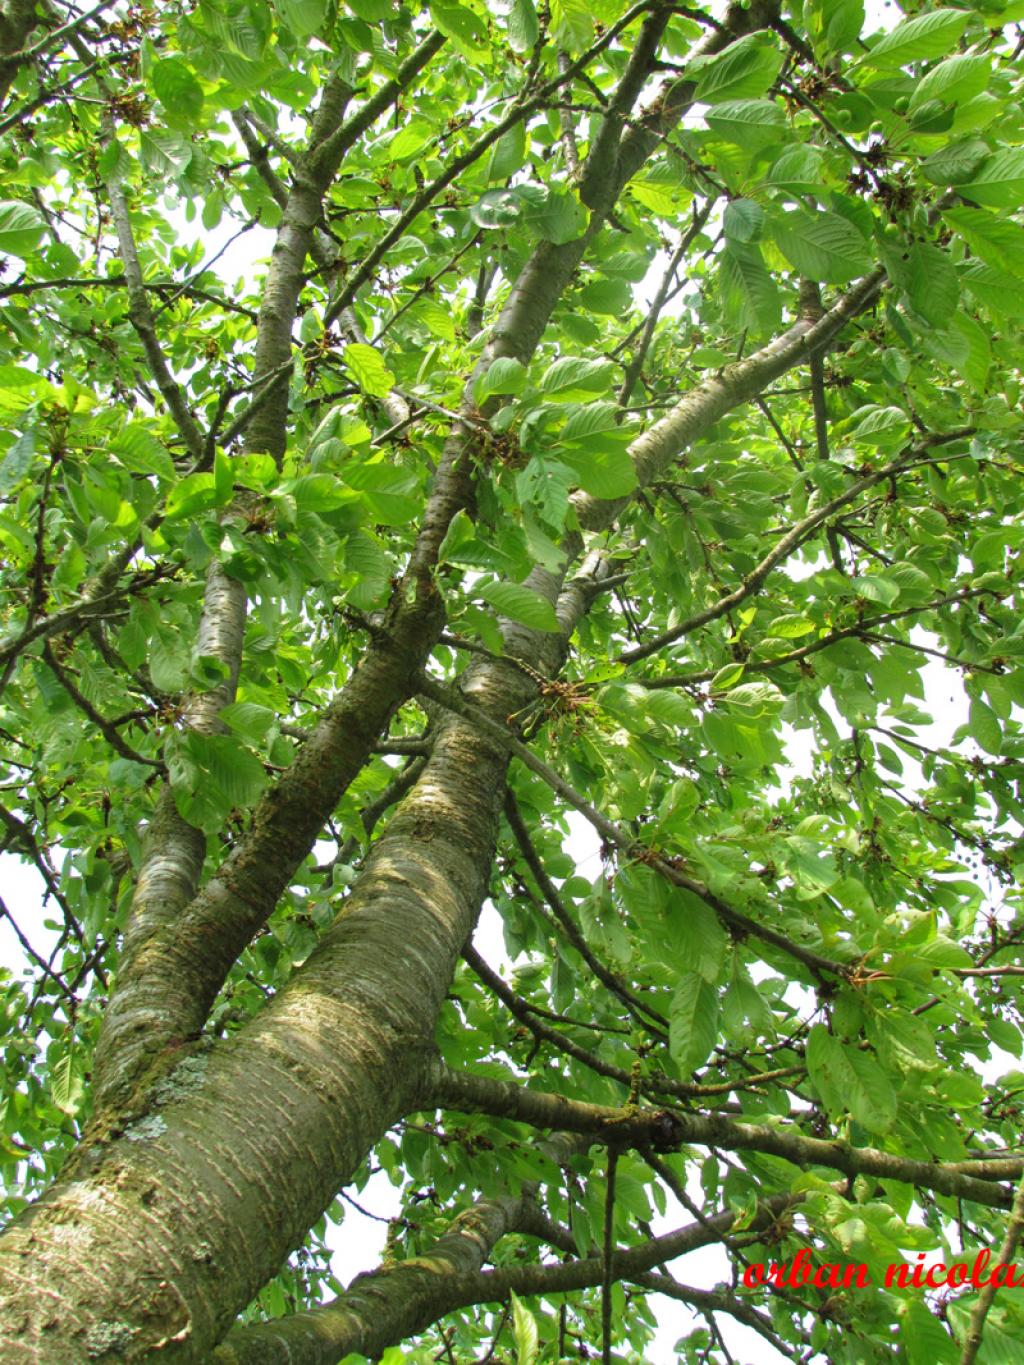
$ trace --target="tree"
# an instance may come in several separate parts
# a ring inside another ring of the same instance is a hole
[[[6,1361],[262,1361],[644,1359],[656,1294],[683,1301],[707,1324],[679,1344],[682,1360],[729,1360],[718,1322],[735,1317],[792,1360],[1007,1361],[1020,1354],[1021,1298],[982,1273],[921,1281],[922,1266],[1012,1262],[1023,1225],[1020,1036],[1022,736],[1020,325],[1024,255],[1018,1],[915,10],[879,31],[856,0],[757,1],[717,14],[657,0],[394,4],[389,0],[203,0],[153,9],[8,1],[0,17],[2,329],[0,820],[4,848],[40,877],[52,949],[26,906],[2,903],[32,969],[4,977],[2,1351]],[[373,1167],[404,1191],[385,1261],[345,1289],[331,1279],[323,1236]],[[729,1249],[734,1282],[689,1286],[669,1263],[713,1243]],[[473,941],[488,897],[501,916],[511,975]],[[577,866],[571,811],[600,838],[596,877]],[[794,741],[811,750],[806,777],[787,766]],[[224,262],[251,239],[244,279]],[[838,1291],[850,1265],[871,1285]]]

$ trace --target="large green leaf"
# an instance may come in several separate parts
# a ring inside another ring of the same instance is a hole
[[[318,32],[323,26],[327,13],[327,0],[274,0],[275,6],[282,21],[295,36],[303,39]]]
[[[346,365],[351,371],[361,389],[369,395],[381,398],[388,393],[395,383],[395,378],[376,349],[371,346],[361,343],[351,343],[344,348],[343,356]]]
[[[816,1023],[808,1034],[806,1056],[809,1074],[825,1105],[834,1114],[851,1113],[856,1120],[872,1132],[885,1133],[891,1128],[896,1116],[896,1102],[891,1083],[878,1063],[868,1054],[855,1047],[843,1044],[822,1025]]]
[[[863,237],[848,220],[835,213],[797,211],[773,216],[771,220],[771,229],[775,242],[793,267],[802,275],[812,280],[837,284],[846,283],[868,273],[872,267],[872,260]]]
[[[536,1320],[519,1297],[513,1293],[511,1297],[513,1324],[513,1336],[516,1348],[516,1365],[533,1365],[538,1358],[539,1346],[539,1335]]]
[[[758,247],[734,240],[722,253],[720,267],[722,286],[727,308],[737,316],[740,324],[755,334],[773,331],[779,326],[781,319],[781,302],[776,284],[766,267]]]
[[[755,98],[765,93],[774,82],[783,64],[783,54],[771,36],[762,32],[748,35],[729,45],[724,51],[713,57],[692,65],[690,70],[697,69],[697,83],[695,97],[699,103],[713,105],[732,100]]]
[[[769,100],[731,100],[714,105],[705,117],[709,128],[717,135],[749,151],[757,151],[782,140],[782,130],[785,126],[785,114],[781,106]]]
[[[193,154],[191,145],[179,134],[155,129],[140,132],[140,152],[142,164],[146,170],[157,176],[174,178],[182,174],[188,166]]]
[[[624,496],[636,487],[637,481],[634,463],[628,452],[626,439],[595,435],[586,440],[561,446],[557,457],[570,467],[581,488],[598,498],[613,499]]]
[[[864,61],[875,67],[892,68],[927,59],[944,56],[955,45],[967,26],[969,16],[963,10],[939,9],[904,21],[885,35],[871,48]]]
[[[966,102],[986,89],[991,78],[991,65],[987,57],[975,55],[954,55],[941,62],[931,70],[916,84],[908,107],[913,110],[934,99],[947,103]]]
[[[717,1039],[719,1012],[717,993],[704,977],[697,972],[691,971],[682,975],[671,1000],[669,1046],[672,1057],[684,1075],[690,1074],[707,1059]]]
[[[537,630],[548,632],[556,632],[560,629],[554,609],[549,601],[533,590],[523,585],[505,582],[484,584],[479,594],[504,616]]]
[[[195,125],[203,109],[204,95],[202,87],[185,61],[181,58],[171,57],[153,63],[151,78],[154,90],[167,112],[168,118],[175,127],[189,128]]]
[[[17,201],[2,201],[0,205],[0,251],[25,259],[30,256],[39,242],[45,229],[45,223],[40,213],[33,206]]]
[[[1015,209],[1024,204],[1024,148],[1002,149],[985,159],[974,171],[970,179],[958,187],[963,198],[986,207],[1006,209]]]

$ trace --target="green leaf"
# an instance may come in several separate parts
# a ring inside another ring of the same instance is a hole
[[[979,139],[975,138],[950,144],[940,149],[921,163],[921,171],[928,180],[937,185],[959,185],[969,181],[989,155],[988,145]]]
[[[187,642],[176,636],[169,638],[159,635],[151,641],[149,649],[149,671],[156,688],[169,693],[176,693],[184,687],[188,674],[188,651]]]
[[[805,617],[797,614],[786,614],[774,619],[766,629],[766,634],[771,637],[783,639],[792,639],[799,638],[815,631],[816,627],[812,621]]]
[[[548,394],[570,390],[584,395],[606,393],[611,389],[615,371],[613,362],[606,360],[592,360],[567,356],[557,360],[550,365],[541,378],[539,387],[542,393]]]
[[[179,134],[157,130],[143,130],[140,134],[140,152],[143,169],[157,177],[176,178],[184,172],[192,159],[193,151],[191,144],[184,140]]]
[[[760,205],[749,199],[741,198],[728,202],[723,217],[723,231],[728,242],[751,243],[756,242],[760,239],[766,218]]]
[[[891,1083],[883,1070],[870,1055],[840,1042],[822,1024],[816,1024],[809,1030],[805,1056],[810,1078],[827,1109],[837,1115],[848,1112],[863,1126],[876,1133],[885,1133],[891,1128],[896,1116],[896,1102]]]
[[[720,277],[727,311],[737,318],[738,324],[755,334],[775,331],[781,323],[781,302],[777,285],[765,266],[759,247],[738,242],[731,242],[721,254]]]
[[[901,409],[894,406],[882,407],[875,405],[867,405],[855,411],[850,420],[852,424],[847,433],[849,439],[859,443],[889,449],[900,445],[910,431],[910,418]]]
[[[243,58],[250,62],[256,62],[262,57],[271,34],[271,18],[269,9],[232,0],[222,7],[211,0],[201,0],[200,7],[204,22],[211,33],[217,38],[227,54]]]
[[[765,100],[732,100],[714,105],[704,117],[708,127],[717,135],[749,151],[756,151],[781,139],[781,132],[786,122],[784,110],[779,104]]]
[[[815,195],[820,193],[824,182],[823,161],[821,154],[817,149],[806,145],[788,147],[772,166],[767,178],[767,184],[801,195],[806,194]]]
[[[203,89],[185,61],[178,57],[169,57],[153,63],[150,78],[155,92],[167,112],[170,122],[177,127],[189,128],[195,125],[201,115],[204,103]]]
[[[327,15],[327,0],[274,0],[276,10],[285,26],[298,38],[303,39],[319,32],[323,26]],[[374,5],[374,9],[378,11],[377,20],[388,17],[391,7],[390,3]],[[384,14],[378,13],[382,7]],[[365,13],[360,17],[367,18]]]
[[[578,450],[566,445],[558,450],[558,457],[571,468],[581,488],[592,496],[603,499],[613,499],[625,496],[637,486],[635,465],[628,451],[625,438],[613,439],[608,436],[595,436],[582,443]]]
[[[166,743],[165,754],[173,795],[181,817],[211,834],[218,831],[234,808],[245,809],[254,803],[265,785],[266,775],[260,759],[236,738],[226,735],[206,735],[191,731],[186,734],[172,734]]]
[[[18,257],[24,260],[29,258],[43,235],[45,224],[43,217],[33,206],[16,201],[0,201],[0,252]]]
[[[622,411],[618,404],[612,401],[596,400],[582,404],[572,412],[561,432],[561,440],[566,443],[582,442],[586,437],[617,430]]]
[[[526,151],[526,133],[522,123],[518,123],[503,134],[493,146],[488,162],[487,173],[487,181],[504,181],[523,168]]]
[[[856,593],[861,598],[878,603],[885,607],[890,607],[896,602],[899,596],[899,589],[898,585],[877,574],[863,574],[850,579],[850,589]]]
[[[992,216],[982,209],[965,208],[943,209],[943,216],[977,255],[990,265],[1024,279],[1024,237],[1015,223]]]
[[[960,185],[959,192],[965,198],[983,206],[1004,209],[1015,209],[1024,205],[1024,148],[1001,149],[989,157],[973,172],[971,180]]]
[[[880,39],[862,59],[865,64],[880,68],[896,68],[913,62],[945,56],[954,46],[966,28],[969,16],[966,12],[949,9],[941,9],[904,21]]]
[[[54,1104],[63,1112],[73,1116],[79,1112],[85,1093],[85,1076],[83,1064],[79,1056],[72,1050],[63,1054],[54,1065],[51,1072],[51,1094]]]
[[[670,903],[670,914],[673,958],[676,964],[695,973],[712,986],[718,980],[728,944],[728,938],[715,912],[699,897],[681,888],[672,888]]]
[[[973,966],[973,960],[965,948],[939,933],[931,941],[915,947],[915,957],[929,967],[937,969],[954,969]]]
[[[934,99],[947,103],[966,102],[987,89],[992,73],[990,60],[983,56],[957,54],[941,62],[924,76],[916,85],[910,100],[909,109],[913,110]]]
[[[779,855],[793,879],[795,894],[799,900],[811,900],[828,890],[837,882],[839,875],[832,853],[823,850],[815,841],[800,834],[794,834],[787,837],[779,847]],[[738,690],[733,692],[734,697],[738,694]]]
[[[532,50],[536,43],[539,35],[539,25],[533,0],[514,0],[507,19],[509,42],[513,51],[520,54]]]
[[[918,314],[935,327],[944,327],[949,323],[958,306],[960,297],[959,283],[955,269],[948,255],[938,247],[926,242],[915,242],[910,246],[906,290],[911,305]]]
[[[524,222],[538,236],[557,245],[562,245],[577,238],[586,230],[589,215],[574,193],[551,190],[540,205],[524,212]]]
[[[498,357],[491,364],[478,383],[478,398],[482,399],[491,394],[521,394],[526,384],[526,369],[520,361],[511,357]]]
[[[446,4],[430,3],[430,13],[437,28],[456,43],[467,55],[473,56],[485,45],[487,38],[487,28],[478,15],[468,8],[457,4]]]
[[[552,604],[538,593],[523,585],[504,582],[495,582],[484,585],[478,593],[504,616],[536,630],[557,633],[560,627]]]
[[[275,720],[275,714],[271,708],[247,701],[230,704],[221,708],[217,717],[243,738],[251,743],[259,743]]]
[[[616,317],[621,317],[630,310],[633,300],[632,291],[627,281],[615,278],[593,280],[582,287],[577,296],[580,303],[585,309],[598,314]]]
[[[955,1365],[960,1358],[960,1352],[954,1340],[936,1317],[923,1302],[913,1298],[902,1305],[899,1335],[901,1350],[906,1356],[907,1365]]]
[[[972,736],[983,750],[994,756],[998,756],[1002,753],[1003,741],[1002,727],[996,714],[989,705],[979,698],[971,699],[969,711],[969,729]]]
[[[395,377],[373,346],[360,343],[352,343],[344,347],[342,355],[345,364],[352,373],[359,387],[367,394],[374,397],[382,397],[388,394],[395,384]]]
[[[771,228],[775,242],[792,266],[802,275],[811,280],[838,284],[847,283],[868,273],[873,265],[863,237],[849,221],[835,213],[797,211],[773,216]]]
[[[393,17],[395,9],[395,0],[346,0],[348,6],[356,16],[369,24],[376,24]]]
[[[815,46],[829,52],[849,51],[858,40],[864,21],[864,6],[861,0],[813,0],[805,9],[808,26],[815,42]]]
[[[697,972],[691,971],[683,974],[673,995],[669,1012],[669,1046],[670,1054],[684,1076],[688,1076],[706,1061],[717,1041],[719,1012],[717,991]]]
[[[583,0],[550,0],[551,30],[552,36],[572,54],[580,53],[592,43],[594,35],[594,16],[591,7]]]
[[[433,127],[429,120],[422,118],[414,118],[404,125],[389,142],[387,152],[389,160],[396,163],[406,161],[414,157],[433,140]]]
[[[226,503],[230,496],[230,489],[226,498],[218,490],[214,474],[203,472],[187,476],[175,485],[168,496],[165,513],[167,520],[172,521],[192,517],[198,513]]]
[[[32,461],[36,446],[36,432],[34,427],[30,427],[17,436],[0,461],[0,493],[6,494],[18,484],[27,473]]]
[[[535,1365],[539,1351],[539,1334],[536,1320],[517,1295],[512,1291],[511,1296],[513,1327],[513,1334],[516,1350],[516,1365]]]
[[[708,105],[714,105],[731,100],[755,98],[763,94],[772,86],[782,67],[784,56],[771,35],[760,32],[747,35],[726,47],[724,51],[713,57],[690,63],[690,70],[697,75],[696,102]]]

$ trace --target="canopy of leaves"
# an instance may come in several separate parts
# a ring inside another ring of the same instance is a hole
[[[566,621],[560,574],[592,573],[556,679],[528,661],[508,672],[538,685],[506,723],[540,764],[515,756],[489,886],[513,969],[502,980],[460,963],[436,1019],[436,1046],[451,1069],[593,1104],[665,1109],[961,1171],[984,1157],[1007,1158],[984,1198],[782,1155],[766,1140],[620,1152],[609,1224],[617,1248],[643,1247],[653,1219],[731,1216],[733,1260],[863,1261],[877,1280],[872,1290],[700,1294],[701,1268],[623,1277],[610,1291],[616,1359],[647,1360],[659,1288],[707,1316],[679,1345],[680,1359],[726,1361],[716,1323],[736,1315],[790,1359],[958,1361],[979,1295],[970,1285],[942,1303],[882,1281],[887,1263],[1001,1245],[1020,1156],[1024,817],[1021,338],[1024,286],[1020,0],[917,9],[883,33],[855,0],[711,13],[610,0],[405,3],[382,0],[191,0],[30,23],[3,65],[0,231],[0,845],[38,873],[43,911],[4,893],[29,969],[5,971],[0,1170],[10,1219],[56,1178],[93,1118],[92,1063],[161,790],[205,844],[204,883],[252,836],[325,710],[424,582],[445,616],[429,645],[428,674],[451,689],[480,658],[553,648]],[[601,1288],[545,1291],[542,1270],[604,1248],[608,1162],[600,1146],[558,1152],[516,1117],[427,1112],[376,1135],[352,1188],[383,1168],[403,1196],[388,1263],[414,1258],[472,1203],[535,1187],[554,1233],[502,1237],[491,1260],[541,1276],[497,1307],[485,1297],[425,1327],[384,1360],[579,1359],[602,1346]],[[253,1029],[336,921],[429,751],[440,713],[413,675],[271,911],[240,950],[203,1026],[213,1052]],[[330,143],[313,115],[334,101],[347,144],[306,223],[282,360],[256,360],[279,309],[283,228]],[[321,1223],[241,1315],[262,1324],[335,1293]],[[248,611],[235,657],[201,630],[208,580],[232,583]],[[1010,1360],[1024,1331],[1020,1294],[1003,1291],[988,1314],[981,1360]],[[502,329],[529,290],[540,300],[537,339]],[[433,501],[455,443],[468,493]],[[572,806],[597,819],[599,854],[569,830]],[[282,449],[246,435],[281,408]],[[436,47],[411,76],[401,66],[433,32]],[[415,948],[393,944],[396,991]],[[812,345],[799,339],[822,313],[836,318]],[[770,1224],[758,1213],[776,1195],[793,1200]],[[203,698],[215,697],[215,724],[195,721]]]

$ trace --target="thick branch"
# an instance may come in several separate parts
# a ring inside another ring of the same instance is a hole
[[[338,1358],[352,1351],[373,1356],[458,1308],[507,1299],[510,1291],[527,1295],[583,1289],[600,1284],[604,1270],[603,1258],[596,1256],[557,1266],[537,1265],[487,1272],[466,1266],[477,1255],[477,1268],[483,1264],[482,1247],[503,1218],[506,1232],[517,1231],[567,1248],[567,1239],[528,1199],[483,1202],[458,1217],[449,1232],[424,1254],[395,1267],[359,1277],[342,1296],[319,1308],[273,1323],[234,1330],[212,1357],[213,1365],[336,1365]],[[727,1212],[614,1255],[611,1266],[616,1279],[635,1277],[713,1242],[735,1222],[735,1215]],[[795,1202],[792,1196],[781,1196],[760,1205],[751,1227],[761,1228]]]
[[[292,331],[298,299],[305,280],[305,261],[313,242],[316,227],[321,220],[323,199],[348,149],[420,74],[446,40],[436,31],[431,33],[400,66],[398,72],[350,119],[342,123],[341,116],[352,91],[338,82],[328,85],[314,124],[310,145],[297,166],[278,229],[270,272],[262,295],[254,369],[257,379],[286,366],[291,357]],[[271,400],[264,403],[248,425],[246,445],[248,451],[265,451],[281,459],[286,445],[288,386],[286,373],[274,382]]]
[[[531,1197],[523,1195],[481,1201],[457,1216],[446,1233],[420,1255],[356,1278],[345,1292],[326,1307],[250,1327],[236,1328],[212,1355],[212,1365],[335,1365],[341,1357],[353,1353],[376,1358],[390,1345],[423,1330],[447,1311],[446,1286],[453,1278],[480,1271],[498,1240],[528,1222]]]
[[[1012,1195],[997,1181],[964,1174],[963,1165],[930,1163],[867,1147],[855,1147],[845,1142],[809,1138],[789,1127],[744,1123],[716,1114],[703,1115],[673,1110],[665,1127],[666,1139],[679,1144],[752,1151],[780,1157],[801,1168],[822,1167],[852,1176],[862,1174],[897,1181],[993,1207],[1008,1208]],[[594,1141],[607,1141],[606,1135],[623,1111],[596,1106],[485,1077],[456,1075],[450,1079],[440,1071],[438,1094],[451,1096],[468,1110],[494,1114],[536,1126],[594,1135]],[[1024,1171],[1024,1158],[998,1163],[1007,1170],[1004,1178],[1018,1178]]]

